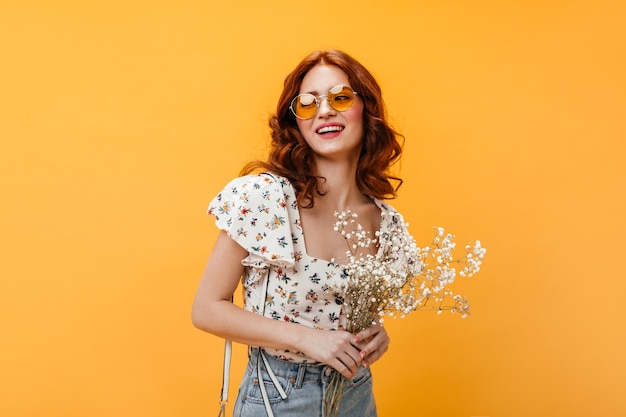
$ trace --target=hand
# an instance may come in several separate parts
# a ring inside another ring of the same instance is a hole
[[[375,324],[357,334],[354,338],[354,342],[360,350],[361,364],[362,362],[363,367],[368,367],[381,358],[384,353],[388,350],[390,339],[384,327],[380,324]]]
[[[336,331],[320,330],[315,330],[308,339],[306,343],[306,349],[302,350],[306,355],[320,362],[330,365],[345,377],[350,379],[355,376],[358,368],[362,361],[361,350],[354,342],[355,336],[348,332],[340,329]]]

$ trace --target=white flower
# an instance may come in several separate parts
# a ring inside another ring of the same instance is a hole
[[[407,225],[400,222],[391,223],[388,230],[375,232],[378,239],[372,239],[362,226],[355,221],[356,213],[348,212],[335,213],[337,220],[334,229],[344,237],[348,245],[346,269],[347,279],[342,287],[330,289],[343,297],[348,331],[357,332],[377,321],[382,322],[383,316],[402,317],[416,310],[436,310],[439,315],[444,310],[460,312],[462,317],[469,315],[469,306],[466,299],[449,291],[448,286],[452,284],[457,274],[456,265],[462,266],[457,275],[470,277],[479,271],[485,252],[479,241],[465,247],[465,254],[456,260],[452,254],[456,246],[453,234],[448,233],[441,227],[436,227],[432,245],[419,248],[407,230]],[[361,252],[370,248],[376,242],[383,248],[381,256]]]

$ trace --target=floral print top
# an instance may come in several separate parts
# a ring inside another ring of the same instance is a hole
[[[318,259],[307,254],[295,191],[288,179],[272,174],[265,173],[244,176],[232,180],[210,203],[207,213],[215,217],[217,226],[224,231],[250,254],[242,261],[244,272],[242,279],[244,306],[246,310],[277,320],[282,320],[324,330],[335,330],[340,326],[342,303],[338,295],[328,290],[337,282],[346,278],[341,265],[327,260]],[[389,221],[400,221],[404,225],[402,216],[386,203],[377,199],[373,199],[381,211],[379,256],[385,256],[385,230]],[[302,353],[283,350],[266,349],[268,353],[285,360],[304,362],[313,361]],[[329,233],[334,233],[333,225],[329,225]]]

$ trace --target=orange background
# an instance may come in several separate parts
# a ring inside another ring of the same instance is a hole
[[[283,78],[304,55],[317,48],[339,47],[363,62],[382,84],[392,124],[407,136],[401,174],[406,180],[394,205],[404,213],[420,245],[430,242],[431,226],[440,225],[457,234],[460,244],[478,237],[489,250],[483,272],[457,286],[473,302],[471,319],[421,313],[387,324],[392,338],[391,350],[375,367],[375,387],[381,416],[625,416],[626,351],[626,268],[624,263],[626,150],[626,31],[623,18],[626,8],[621,1],[320,1],[316,2],[164,1],[22,1],[0,5],[0,257],[0,416],[26,416],[202,416],[215,414],[221,380],[222,341],[191,327],[190,310],[195,288],[217,231],[204,212],[209,201],[249,158],[263,156],[268,137],[267,120],[281,89]],[[232,399],[245,361],[244,347],[235,347]]]

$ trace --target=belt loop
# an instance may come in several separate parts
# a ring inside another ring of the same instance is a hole
[[[304,377],[306,373],[307,365],[305,364],[300,364],[298,370],[298,372],[295,383],[295,388],[298,389],[302,388]]]

